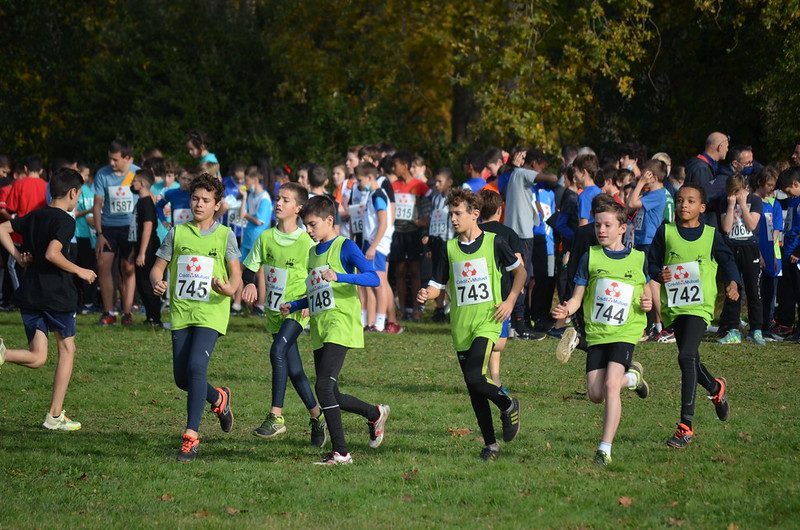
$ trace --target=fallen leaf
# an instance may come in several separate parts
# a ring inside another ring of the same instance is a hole
[[[80,476],[80,480],[85,481],[89,480],[88,479],[88,477],[86,473],[85,472]]]
[[[154,399],[149,402],[152,405],[158,405],[159,403],[159,401],[155,399]]]
[[[416,478],[419,472],[418,468],[413,468],[412,470],[407,473],[401,473],[401,477],[405,480],[407,481],[412,480]]]
[[[471,429],[467,428],[456,428],[450,427],[447,429],[449,433],[450,432],[453,437],[463,437],[472,433],[473,432]]]
[[[239,510],[233,507],[229,506],[227,507],[226,508],[226,513],[227,513],[232,516],[238,514],[239,512]]]
[[[618,499],[618,503],[622,506],[626,507],[630,507],[631,506],[633,501],[630,497],[626,496],[623,496]]]
[[[404,494],[402,500],[405,502],[411,502],[413,499],[412,495],[406,494]]]
[[[203,509],[203,510],[198,511],[194,514],[196,518],[204,518],[208,517],[209,513],[207,510]]]
[[[546,445],[546,449],[550,450],[551,448],[552,450],[552,446],[550,442],[547,442]]]
[[[740,527],[736,523],[732,522],[727,526],[727,530],[739,530]]]
[[[174,497],[170,494],[168,493],[166,493],[162,495],[158,498],[162,501],[172,501]]]
[[[519,496],[525,497],[533,495],[530,489],[526,489],[519,492]]]
[[[678,506],[678,501],[671,501],[673,502],[669,505],[672,507],[673,507],[673,508]]]
[[[676,527],[682,527],[685,521],[681,519],[670,517],[667,522],[669,526]]]
[[[744,442],[749,443],[752,441],[750,434],[745,432],[740,432],[739,435],[740,440]]]
[[[133,391],[133,395],[134,397],[138,397],[139,395],[139,391],[138,389],[134,389]]]

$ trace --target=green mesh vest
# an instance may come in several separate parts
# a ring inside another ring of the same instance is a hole
[[[689,241],[681,238],[676,225],[665,225],[665,247],[664,266],[669,267],[672,273],[672,281],[663,284],[660,291],[662,318],[665,326],[669,326],[679,315],[693,315],[703,318],[707,324],[712,321],[717,291],[716,284],[717,262],[713,259],[712,252],[715,228],[705,225],[701,236],[695,241]]]
[[[308,273],[308,266],[309,250],[314,246],[314,242],[307,233],[303,232],[293,244],[285,246],[279,244],[274,235],[277,228],[270,228],[260,235],[256,245],[260,246],[260,255],[264,261],[264,271],[267,292],[265,307],[267,311],[267,329],[269,333],[277,333],[285,319],[292,319],[298,321],[304,328],[309,319],[302,317],[302,312],[298,311],[284,317],[280,312],[280,306],[303,297],[306,291],[305,279]]]

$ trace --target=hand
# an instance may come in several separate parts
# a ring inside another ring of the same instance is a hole
[[[648,186],[652,185],[655,180],[656,180],[654,176],[650,170],[646,171],[642,174],[641,179],[643,180],[645,185]]]
[[[738,286],[735,281],[731,281],[726,287],[725,292],[726,290],[726,295],[730,300],[736,302],[739,298]]]
[[[791,255],[790,258],[790,262],[793,264],[797,264],[800,259],[799,257],[795,255]]]
[[[365,257],[370,261],[374,260],[376,253],[376,249],[369,247],[365,254]]]
[[[19,253],[17,252],[14,259],[20,266],[24,268],[28,266],[32,263],[33,259],[32,254],[27,252]]]
[[[429,298],[429,294],[427,288],[422,288],[418,291],[417,298],[417,302],[422,305],[426,303]]]
[[[301,310],[301,314],[302,318],[309,318],[310,316],[310,310],[307,308]]]
[[[279,310],[280,308],[280,313],[284,316],[288,316],[290,313],[291,305],[289,304],[281,304]]]
[[[322,271],[321,275],[322,279],[328,282],[336,282],[337,280],[337,273],[331,269],[329,268]]]
[[[227,296],[232,296],[233,292],[230,282],[227,280],[223,282],[223,281],[216,277],[212,277],[212,289],[213,289],[220,294]]]
[[[516,167],[520,167],[524,164],[526,155],[526,151],[521,151],[517,153],[516,153],[513,159],[512,164]]]
[[[552,317],[558,320],[568,318],[570,314],[566,302],[562,302],[554,307],[551,313]]]
[[[166,293],[168,288],[168,284],[166,280],[162,280],[157,282],[153,285],[153,290],[154,294],[158,296],[162,296]]]
[[[644,291],[641,293],[640,300],[641,309],[645,312],[649,312],[652,308],[653,302],[652,298],[646,286]]]
[[[672,281],[672,275],[671,270],[670,268],[665,266],[661,271],[661,275],[662,283],[666,283]]]
[[[257,290],[257,286],[254,284],[249,284],[244,287],[242,294],[242,300],[249,304],[254,303],[257,299],[258,295]]]
[[[427,245],[429,241],[429,237],[428,235],[424,235],[421,240],[421,241],[423,245]]]
[[[499,322],[503,322],[510,317],[514,306],[514,304],[510,299],[504,301],[496,306],[496,310],[494,316],[495,320]]]
[[[98,259],[101,254],[106,250],[111,251],[110,247],[107,240],[104,235],[101,234],[97,236],[96,245],[96,254]]]
[[[735,196],[737,201],[743,207],[746,203],[748,193],[747,189],[742,188],[744,189],[739,190]]]
[[[91,284],[96,280],[97,274],[93,271],[89,269],[80,268],[76,274],[83,280]]]
[[[735,204],[737,200],[737,195],[731,195],[727,197],[727,203],[728,207],[733,207]]]
[[[172,228],[172,225],[167,221],[163,221],[162,224],[168,231]]]
[[[137,257],[135,262],[137,266],[142,267],[144,267],[145,263],[145,255],[140,253]]]

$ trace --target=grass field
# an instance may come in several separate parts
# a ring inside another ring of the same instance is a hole
[[[232,433],[224,435],[210,412],[203,417],[201,454],[193,464],[180,465],[174,459],[185,418],[185,396],[172,382],[169,332],[140,329],[97,329],[94,317],[79,318],[78,359],[67,401],[67,413],[84,424],[76,433],[51,433],[39,427],[48,408],[55,353],[45,368],[34,371],[6,364],[0,372],[0,528],[206,527],[401,528],[439,527],[530,528],[755,528],[800,526],[800,410],[797,399],[800,345],[776,344],[765,347],[703,345],[704,362],[715,375],[724,375],[730,384],[731,420],[719,423],[710,404],[699,392],[694,442],[683,451],[668,448],[664,442],[674,429],[679,407],[679,376],[674,345],[647,344],[636,349],[652,388],[652,398],[640,401],[631,391],[623,396],[623,416],[609,469],[598,469],[591,461],[601,431],[602,409],[585,398],[583,353],[577,352],[567,366],[554,361],[554,339],[536,343],[513,341],[503,357],[504,383],[522,399],[522,431],[515,441],[504,446],[499,461],[487,463],[476,458],[482,447],[447,329],[429,324],[413,325],[402,336],[367,335],[365,350],[350,351],[340,382],[343,389],[369,401],[389,403],[393,411],[382,448],[367,448],[367,431],[362,419],[345,414],[345,426],[355,465],[327,468],[311,465],[322,453],[307,444],[307,412],[290,386],[285,411],[289,431],[281,440],[265,441],[250,435],[268,410],[270,389],[268,347],[261,319],[234,318],[229,335],[219,341],[209,372],[211,383],[231,386],[236,422]],[[24,334],[18,314],[0,315],[0,334],[12,348],[24,344]],[[313,374],[307,336],[300,342],[308,374]]]

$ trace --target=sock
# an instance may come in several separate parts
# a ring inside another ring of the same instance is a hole
[[[638,383],[636,374],[631,372],[626,372],[625,375],[625,381],[626,387],[630,389],[634,389],[636,388]]]
[[[602,451],[609,456],[611,456],[612,448],[612,444],[601,441],[598,446],[598,450]]]
[[[362,327],[365,327],[367,324],[367,310],[363,309],[362,308],[361,315],[361,323]]]
[[[265,307],[266,306],[262,305],[255,304],[254,308],[255,307],[260,310],[263,311],[264,311]]]
[[[376,314],[375,326],[378,331],[384,331],[386,322],[386,315],[384,314]]]
[[[662,330],[662,323],[660,322],[656,322],[654,325],[654,329],[656,333],[660,333]]]
[[[243,306],[239,303],[232,303],[232,309],[236,311],[241,311],[242,307]]]

